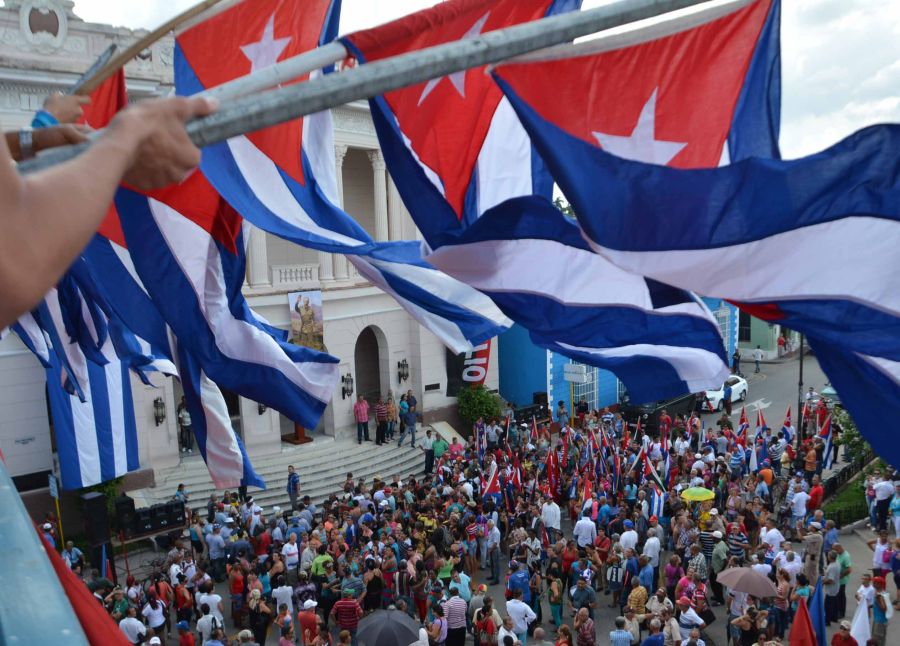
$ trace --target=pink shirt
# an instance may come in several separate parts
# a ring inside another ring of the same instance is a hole
[[[353,409],[355,418],[357,422],[367,422],[369,419],[369,405],[366,400],[362,400],[355,403]]]

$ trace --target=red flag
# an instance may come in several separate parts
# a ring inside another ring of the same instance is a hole
[[[593,487],[590,471],[586,471],[585,473],[583,489],[582,505],[588,501],[592,499]]]
[[[562,437],[562,451],[561,462],[564,469],[568,464],[568,456],[569,446],[568,439],[569,441],[568,433],[561,433]]]
[[[548,483],[550,494],[554,499],[558,498],[559,490],[559,469],[558,458],[555,450],[551,449],[547,456],[546,468]]]
[[[807,607],[805,599],[801,598],[799,603],[789,635],[788,646],[818,646],[816,635]]]
[[[77,122],[88,125],[94,129],[100,129],[106,127],[118,111],[126,107],[128,102],[124,69],[118,71],[98,86],[90,95],[91,102],[83,108],[84,115]]]
[[[536,445],[539,439],[538,429],[535,416],[533,415],[532,421],[531,438],[532,442]]]
[[[791,423],[791,416],[792,418],[791,411],[791,406],[789,405],[787,409],[783,425],[784,428],[790,428],[792,424]]]
[[[824,423],[821,426],[818,433],[819,437],[823,438],[827,438],[831,433],[831,425],[832,427],[831,415],[829,414],[825,419]]]

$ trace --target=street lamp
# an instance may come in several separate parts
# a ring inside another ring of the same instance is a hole
[[[160,425],[165,421],[166,417],[166,408],[165,403],[162,397],[157,397],[153,402],[154,417],[156,426]]]
[[[341,378],[342,390],[342,399],[352,396],[354,389],[354,381],[352,376],[349,372]]]
[[[398,381],[402,383],[404,381],[409,379],[409,365],[406,358],[404,358],[397,363],[398,371]]]

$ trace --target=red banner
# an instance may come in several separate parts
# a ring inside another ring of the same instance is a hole
[[[484,343],[477,346],[470,352],[464,354],[462,376],[463,382],[473,387],[484,383],[488,371],[490,354],[491,340],[489,339]]]

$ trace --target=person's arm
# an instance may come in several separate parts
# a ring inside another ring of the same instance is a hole
[[[73,160],[27,177],[20,176],[11,163],[11,152],[6,144],[0,145],[0,191],[3,206],[0,212],[4,234],[0,239],[0,291],[5,297],[0,303],[0,326],[8,325],[34,306],[56,282],[89,241],[104,217],[120,180],[139,189],[154,189],[179,181],[199,163],[199,152],[186,135],[183,125],[188,119],[213,112],[215,104],[202,99],[170,98],[139,103],[118,115],[103,134],[83,153]]]

